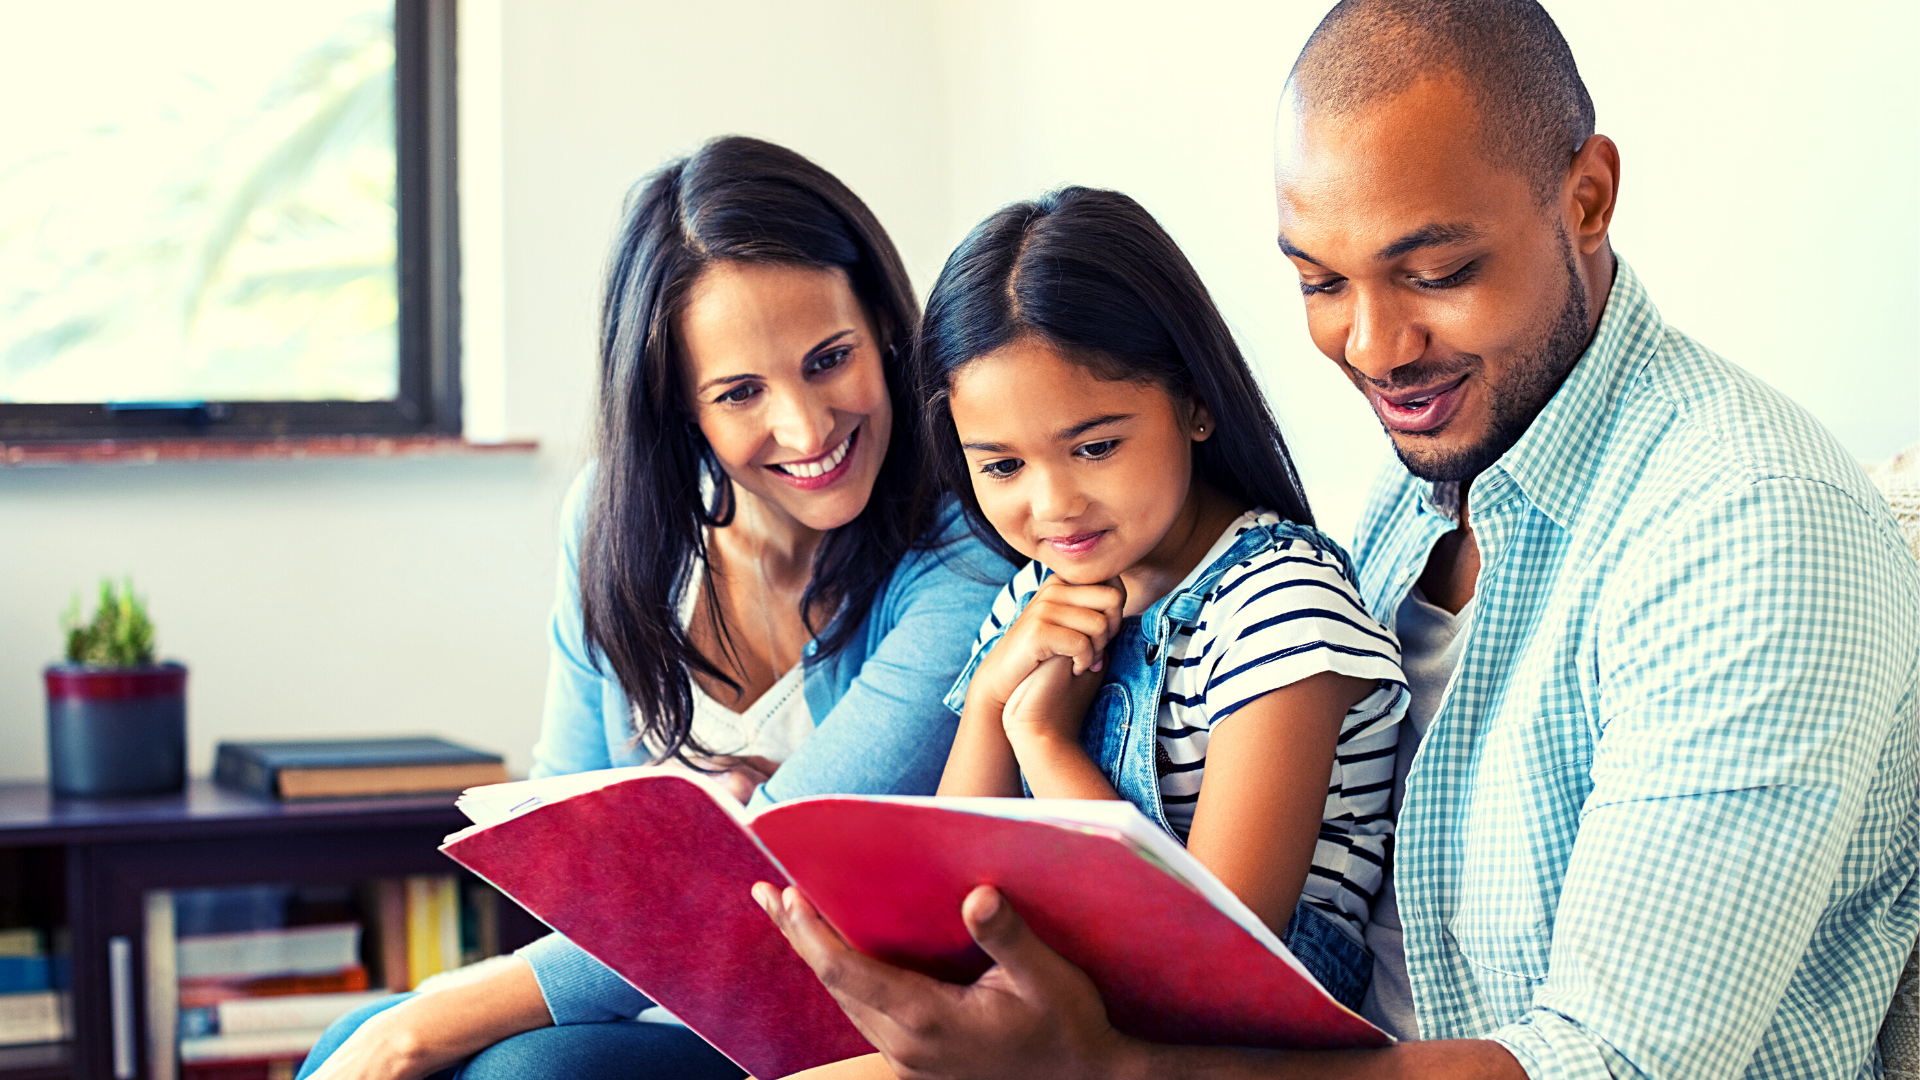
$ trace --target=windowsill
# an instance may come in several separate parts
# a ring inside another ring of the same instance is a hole
[[[436,435],[344,435],[267,438],[239,438],[197,437],[166,439],[110,439],[50,442],[0,443],[0,467],[118,464],[149,464],[165,462],[520,454],[534,453],[539,447],[533,439],[476,444],[457,437]]]

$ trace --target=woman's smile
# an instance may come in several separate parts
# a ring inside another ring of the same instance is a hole
[[[781,480],[803,491],[815,491],[836,483],[852,472],[855,458],[854,451],[859,442],[859,436],[864,424],[857,427],[828,452],[812,458],[769,464],[766,468]]]

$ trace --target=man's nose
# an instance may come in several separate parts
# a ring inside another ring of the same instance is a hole
[[[1356,290],[1344,358],[1348,366],[1376,383],[1390,383],[1393,370],[1418,359],[1425,350],[1426,335],[1395,297],[1381,290]]]
[[[772,389],[771,433],[776,442],[785,449],[807,457],[815,456],[829,449],[827,442],[835,427],[833,414],[824,397],[808,388]]]

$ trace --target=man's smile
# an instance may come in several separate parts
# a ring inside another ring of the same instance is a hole
[[[1369,389],[1368,394],[1382,423],[1390,432],[1408,434],[1428,434],[1443,426],[1457,413],[1468,376],[1464,374],[1450,381],[1425,388],[1387,392]]]

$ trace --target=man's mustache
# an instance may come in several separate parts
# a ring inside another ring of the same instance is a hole
[[[1479,354],[1461,353],[1445,359],[1421,360],[1392,369],[1386,381],[1374,379],[1349,366],[1348,371],[1356,385],[1364,384],[1382,392],[1390,393],[1401,390],[1423,388],[1450,381],[1479,368],[1483,361]]]

